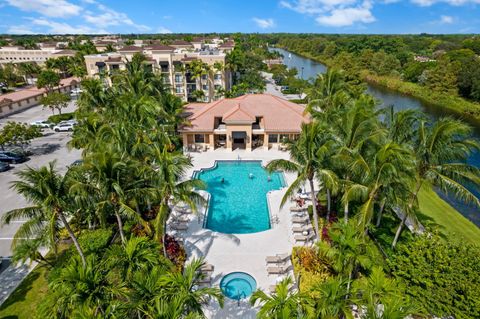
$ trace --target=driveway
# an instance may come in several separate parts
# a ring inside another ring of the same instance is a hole
[[[29,148],[34,153],[28,161],[20,164],[12,165],[14,167],[8,171],[0,173],[0,216],[2,216],[8,211],[17,208],[25,207],[28,204],[25,199],[10,188],[12,182],[19,179],[15,174],[28,166],[36,168],[46,165],[51,161],[57,160],[57,168],[60,172],[64,173],[70,164],[81,157],[81,150],[68,150],[66,146],[67,142],[71,139],[71,133],[61,132],[57,133],[49,129],[43,129],[44,136],[33,140]],[[40,106],[35,106],[20,113],[14,114],[6,118],[0,119],[0,129],[7,121],[15,121],[29,123],[38,120],[46,119],[53,113],[48,109],[44,109]],[[12,255],[11,246],[12,238],[22,223],[22,221],[16,221],[8,225],[0,226],[0,256],[7,257]],[[75,110],[75,103],[70,101],[70,105],[62,112],[70,112]]]

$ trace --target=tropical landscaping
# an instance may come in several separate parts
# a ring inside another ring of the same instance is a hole
[[[409,315],[466,318],[479,317],[480,290],[480,255],[478,228],[469,224],[454,224],[457,212],[435,196],[433,187],[480,208],[480,200],[465,187],[466,183],[480,184],[480,170],[465,161],[472,151],[480,149],[479,142],[472,137],[472,127],[459,120],[447,117],[433,122],[420,112],[411,110],[395,112],[390,108],[379,109],[375,99],[364,92],[362,83],[350,73],[333,68],[309,84],[298,85],[306,94],[306,110],[312,121],[303,124],[298,139],[283,141],[290,158],[270,161],[267,166],[268,171],[281,170],[295,174],[295,179],[285,191],[282,206],[306,183],[309,187],[310,210],[316,241],[311,247],[294,247],[292,256],[295,278],[289,277],[280,282],[273,293],[257,290],[249,301],[258,308],[258,318],[350,318],[354,312],[361,318],[404,318]],[[185,172],[193,166],[191,158],[183,154],[177,128],[187,123],[183,114],[184,103],[172,94],[160,75],[153,73],[139,54],[121,71],[112,76],[112,87],[105,88],[102,81],[90,78],[84,79],[75,117],[79,122],[69,143],[70,147],[82,150],[82,160],[62,175],[54,162],[44,167],[22,170],[12,187],[31,202],[31,206],[7,212],[2,223],[27,220],[15,235],[13,260],[21,262],[36,261],[38,266],[0,308],[0,317],[39,318],[205,318],[205,307],[212,303],[222,307],[225,300],[219,288],[202,285],[203,259],[187,259],[185,248],[180,240],[167,234],[167,222],[175,204],[184,203],[194,211],[205,202],[197,191],[205,187],[201,180],[184,180]],[[227,97],[263,91],[265,84],[258,71],[267,69],[261,59],[270,58],[263,43],[253,36],[239,41],[240,45],[230,54],[224,67],[234,72],[234,85]],[[276,78],[294,88],[295,74],[282,67],[273,67]],[[205,65],[190,66],[199,78],[205,72]]]

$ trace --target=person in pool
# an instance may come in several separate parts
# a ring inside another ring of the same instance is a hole
[[[225,181],[223,177],[222,176],[221,180],[222,185]]]

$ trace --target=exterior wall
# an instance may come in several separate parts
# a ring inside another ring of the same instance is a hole
[[[226,127],[226,132],[227,138],[226,147],[229,151],[233,149],[233,132],[246,132],[246,150],[251,152],[252,148],[252,126],[251,124],[247,125],[237,124],[227,124]]]
[[[35,50],[13,49],[6,48],[2,48],[0,51],[0,64],[7,63],[31,62],[35,62],[39,64],[43,64],[46,60],[53,57],[58,57],[62,55],[55,55],[56,52],[60,52],[62,50],[53,49]]]
[[[269,148],[279,149],[280,148],[282,144],[282,140],[283,136],[288,136],[289,139],[294,139],[298,137],[300,133],[282,132],[266,132],[265,135],[264,146]],[[271,135],[277,135],[277,142],[275,143],[269,142],[269,136]]]
[[[0,102],[0,118],[6,117],[12,114],[17,113],[34,106],[38,105],[40,100],[44,93],[40,92],[27,97],[17,101],[5,102],[7,101]],[[71,85],[60,87],[54,90],[63,93],[70,93],[71,90],[78,87],[78,84]]]

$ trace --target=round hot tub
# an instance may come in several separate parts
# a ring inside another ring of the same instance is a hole
[[[232,272],[223,277],[220,283],[220,287],[222,292],[226,297],[230,299],[237,300],[243,299],[249,297],[256,289],[256,280],[252,276],[247,273],[243,272]]]

